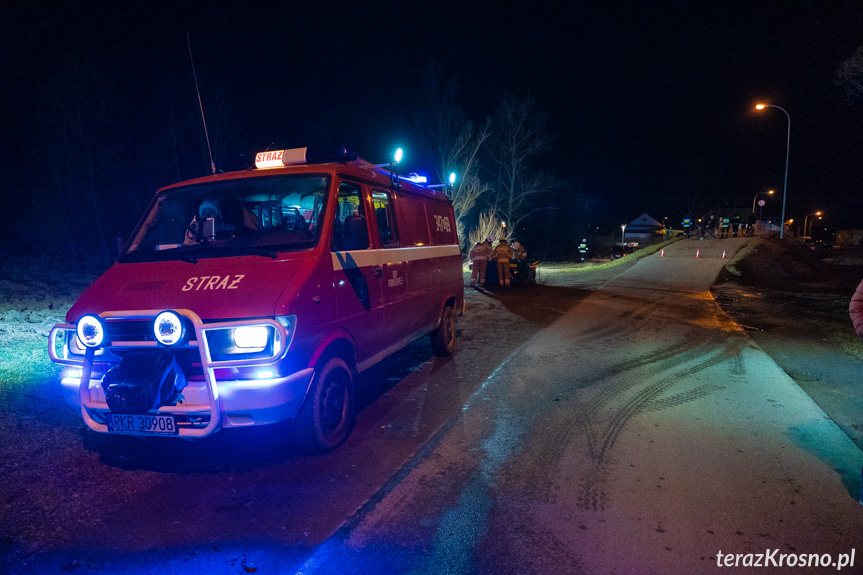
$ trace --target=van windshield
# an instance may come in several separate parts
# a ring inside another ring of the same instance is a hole
[[[188,259],[248,254],[275,256],[276,252],[293,251],[312,247],[318,242],[330,179],[324,175],[291,175],[233,180],[173,189],[160,194],[154,201],[120,261]]]

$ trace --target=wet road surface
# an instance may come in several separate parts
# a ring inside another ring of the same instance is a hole
[[[195,572],[224,573],[701,573],[717,571],[717,553],[756,554],[778,548],[778,553],[851,554],[863,527],[863,507],[856,502],[863,459],[859,450],[790,379],[719,309],[707,290],[728,257],[746,242],[742,239],[707,242],[682,241],[644,259],[592,293],[560,287],[546,318],[561,316],[551,325],[531,323],[529,307],[503,309],[494,293],[471,293],[472,312],[497,334],[534,334],[518,343],[473,335],[463,318],[461,352],[451,360],[435,360],[420,342],[368,375],[356,431],[340,449],[321,457],[303,457],[277,433],[221,434],[212,441],[195,443],[114,441],[85,434],[83,444],[66,433],[70,420],[54,421],[52,453],[58,469],[76,469],[76,486],[63,495],[33,485],[33,509],[45,513],[41,499],[50,499],[59,511],[34,526],[34,556],[17,573],[56,573],[58,568],[106,573]],[[23,433],[45,427],[49,417],[17,425]],[[10,495],[6,509],[23,509]],[[856,556],[857,573],[863,561],[862,548]]]
[[[822,561],[848,561],[863,527],[863,508],[856,501],[863,458],[858,448],[719,308],[707,291],[723,263],[720,250],[736,251],[746,240],[728,240],[705,246],[682,241],[646,259],[575,306],[565,316],[514,352],[465,403],[463,408],[381,492],[311,556],[298,573],[486,573],[701,573],[718,571],[717,554],[768,555],[766,572],[785,572],[776,564],[782,554],[818,554]]]

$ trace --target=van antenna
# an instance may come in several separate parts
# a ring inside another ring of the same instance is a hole
[[[199,88],[193,59],[189,35],[187,31],[187,42],[191,61],[197,96],[203,124],[205,137],[207,144],[212,173],[214,176],[216,173],[216,169],[210,144],[204,112]]]

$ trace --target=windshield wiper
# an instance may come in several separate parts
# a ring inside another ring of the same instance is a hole
[[[180,253],[179,254],[178,253],[180,261],[185,261],[196,265],[198,262],[198,258],[195,257],[191,255]]]
[[[271,258],[272,259],[277,259],[278,255],[275,251],[262,247],[249,247],[243,249],[250,251],[254,255]]]

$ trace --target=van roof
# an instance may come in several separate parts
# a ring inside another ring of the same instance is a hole
[[[449,199],[445,193],[423,185],[416,174],[404,175],[396,173],[396,178],[390,171],[390,166],[386,164],[373,164],[361,158],[344,146],[342,154],[318,155],[319,149],[311,148],[301,148],[289,150],[279,150],[257,154],[256,165],[243,169],[177,182],[161,188],[157,192],[185,186],[241,179],[264,177],[281,174],[335,173],[340,176],[360,179],[375,185],[390,187],[396,185],[400,190],[438,199]],[[271,159],[261,167],[261,154],[267,154]],[[301,160],[301,154],[306,156]],[[291,157],[286,158],[289,152]]]

